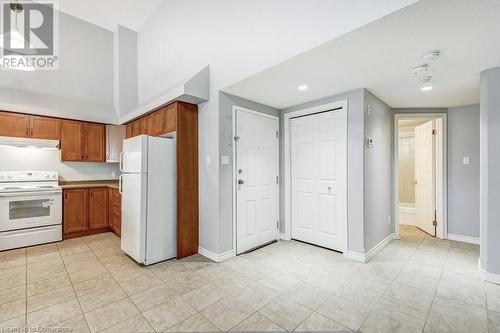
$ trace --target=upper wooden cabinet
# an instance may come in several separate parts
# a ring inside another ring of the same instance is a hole
[[[83,151],[83,143],[84,123],[79,121],[62,120],[61,125],[61,157],[62,161],[83,161],[85,157]]]
[[[33,138],[48,139],[59,140],[61,136],[61,120],[56,118],[45,117],[35,116],[30,116],[30,133]]]
[[[18,114],[14,113],[4,112],[0,112],[0,136],[9,136],[22,137],[30,135],[30,122],[29,115]]]
[[[35,116],[0,111],[0,136],[27,137],[34,138],[59,140],[60,138],[61,123],[60,119],[47,117]]]
[[[62,161],[74,161],[97,162],[105,162],[105,125],[78,121],[66,120],[62,120],[61,125],[61,157]]]
[[[105,125],[92,123],[84,123],[84,160],[88,162],[105,162],[105,153],[106,155],[105,146]]]

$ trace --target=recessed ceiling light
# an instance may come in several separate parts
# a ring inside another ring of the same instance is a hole
[[[304,91],[308,89],[308,86],[304,84],[305,85],[299,85],[297,89],[301,91]]]
[[[434,88],[431,86],[423,86],[420,90],[425,92],[426,91],[430,91]]]

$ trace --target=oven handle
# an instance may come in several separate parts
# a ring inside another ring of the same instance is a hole
[[[60,194],[63,192],[60,190],[56,191],[41,191],[35,192],[37,191],[29,192],[14,192],[4,193],[0,193],[0,197],[19,197],[32,196],[36,196],[55,195]]]

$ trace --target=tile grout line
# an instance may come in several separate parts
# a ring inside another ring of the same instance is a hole
[[[93,249],[89,246],[91,252],[95,255],[98,260],[104,267],[111,277],[117,284],[120,289],[125,294],[127,299],[130,301],[140,314],[144,320],[146,320],[150,326],[156,333],[157,331],[147,318],[145,317],[143,312],[141,311],[140,310],[132,300],[128,294],[122,287],[118,281],[115,278],[108,268],[102,261],[95,253]],[[96,309],[102,308],[111,304],[121,301],[126,298],[121,299],[102,306],[98,308],[91,310],[93,311],[98,310]],[[131,318],[128,318],[124,320],[105,328],[106,329],[111,328]],[[84,240],[83,240],[87,245],[88,247],[88,243]],[[108,237],[108,239],[112,240],[112,239]],[[85,315],[84,317],[87,322]]]

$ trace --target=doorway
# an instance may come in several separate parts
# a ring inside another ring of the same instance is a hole
[[[446,234],[446,166],[445,115],[418,115],[396,115],[395,126],[395,179],[396,189],[395,194],[396,237],[399,237],[400,226],[409,226],[418,228],[431,236],[444,239]]]
[[[234,106],[233,111],[233,134],[234,138],[233,153],[233,199],[234,205],[233,209],[234,247],[237,255],[264,245],[278,239],[279,189],[278,179],[279,171],[279,121],[278,117]]]

